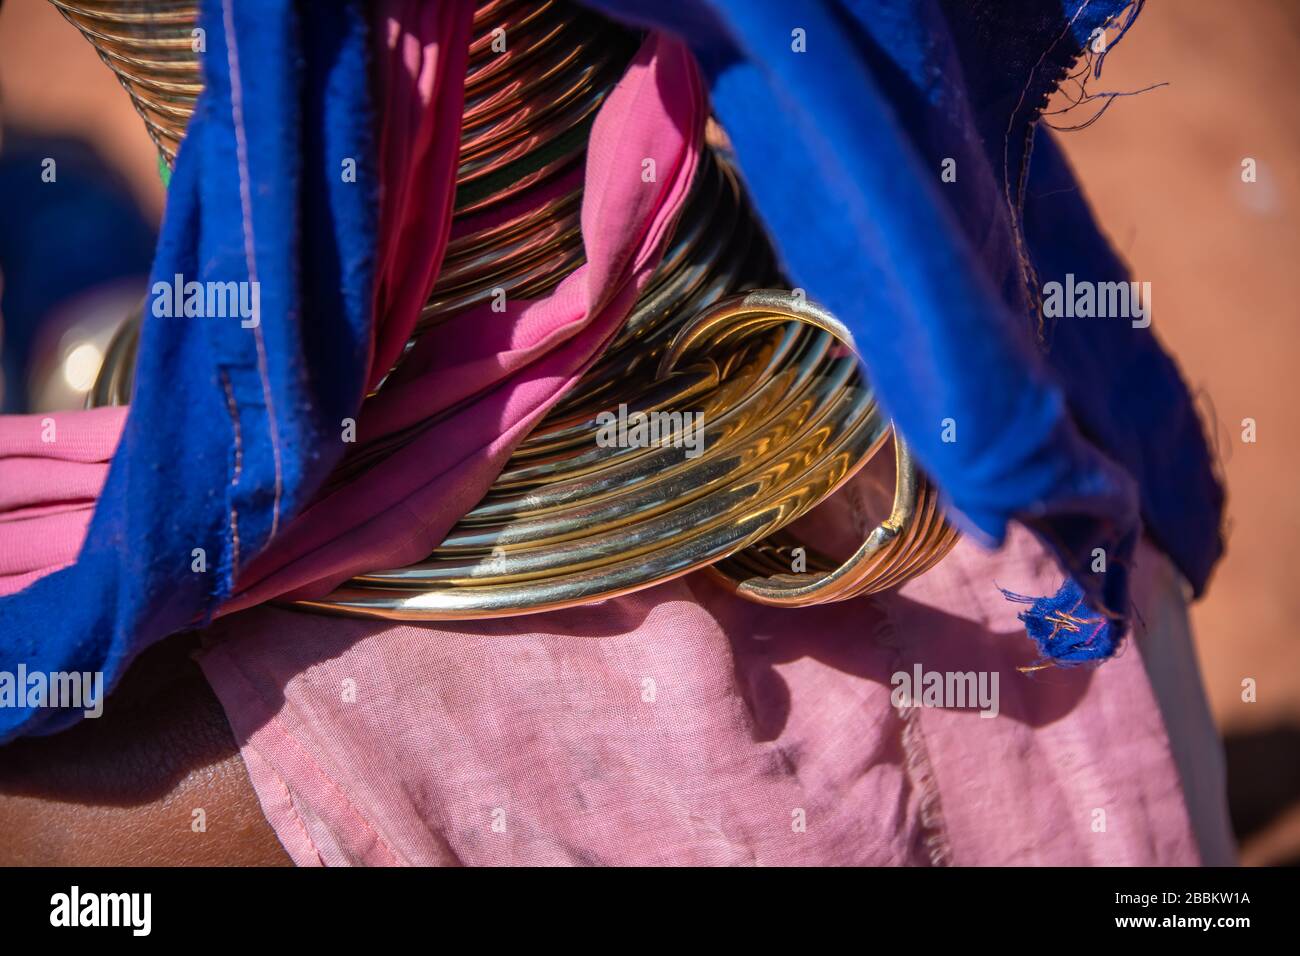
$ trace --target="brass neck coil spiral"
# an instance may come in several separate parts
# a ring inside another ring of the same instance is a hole
[[[329,595],[298,606],[331,613],[411,620],[446,620],[522,614],[603,600],[706,567],[743,597],[782,607],[842,600],[895,587],[932,566],[950,550],[957,535],[943,518],[934,489],[915,468],[906,444],[895,435],[896,487],[893,511],[843,565],[795,538],[789,525],[843,485],[886,444],[892,428],[880,412],[845,327],[801,295],[769,288],[782,283],[772,249],[725,154],[708,147],[661,263],[613,340],[581,380],[518,447],[484,499],[460,520],[435,551],[418,564],[364,573]],[[543,296],[584,261],[580,221],[582,189],[540,191],[581,169],[592,119],[636,50],[636,37],[620,27],[557,1],[487,0],[476,11],[467,77],[452,241],[414,337],[504,289],[511,298]],[[109,12],[128,4],[53,1],[85,33],[131,94],[164,156],[173,157],[198,89],[177,41],[193,26],[192,3],[132,3],[135,13]],[[126,323],[112,345],[92,396],[95,405],[128,402],[139,319]],[[330,481],[336,487],[401,447],[427,423],[360,449],[346,458]],[[601,442],[602,423],[616,410],[629,421],[662,423],[653,442]],[[163,90],[162,68],[191,79],[183,90]],[[510,35],[509,53],[494,53],[490,39],[499,27]],[[811,570],[792,572],[794,549],[802,548]],[[138,12],[143,6],[161,12],[156,24]],[[698,454],[683,452],[694,438]]]

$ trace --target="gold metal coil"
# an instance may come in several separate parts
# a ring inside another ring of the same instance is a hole
[[[454,220],[459,224],[492,217],[537,185],[580,171],[594,114],[620,77],[636,48],[636,35],[609,21],[556,0],[483,0],[475,9],[467,71]],[[193,0],[51,0],[65,17],[80,29],[125,88],[166,163],[171,166],[202,86],[199,58],[192,45],[198,10]],[[512,297],[530,298],[544,295],[586,259],[579,226],[580,191],[570,191],[561,210],[549,202],[524,209],[517,220],[483,229],[479,234],[462,233],[449,247],[439,279],[422,314],[416,334],[486,300],[500,289]],[[129,398],[130,376],[120,376],[102,384],[100,397],[123,404]]]
[[[895,489],[892,512],[842,564],[798,537],[794,522],[837,490],[890,442],[891,426],[881,415],[848,333],[830,314],[792,294],[767,288],[781,283],[773,251],[728,161],[708,147],[659,266],[611,341],[577,385],[519,445],[488,493],[423,562],[361,575],[327,597],[300,605],[328,613],[412,620],[446,620],[517,615],[609,598],[705,568],[744,598],[781,607],[842,600],[895,587],[939,562],[956,540],[930,483],[915,469],[907,444],[894,435]],[[485,0],[476,10],[467,74],[452,239],[407,353],[421,333],[502,291],[511,298],[544,296],[586,259],[581,232],[581,172],[592,118],[632,57],[636,38],[616,25],[559,1]],[[88,36],[126,87],[165,157],[173,157],[202,82],[188,45],[193,3],[52,0]],[[115,336],[89,401],[97,405],[129,402],[140,321],[136,315]],[[439,421],[435,417],[352,448],[327,482],[327,493],[385,459]],[[651,444],[598,441],[611,412],[667,423]],[[697,454],[685,453],[695,422]],[[797,548],[808,570],[792,572]],[[505,30],[505,51],[493,46],[498,30]]]
[[[68,20],[80,30],[127,91],[151,138],[169,166],[173,160],[203,84],[192,32],[197,21],[197,6],[191,0],[136,2],[128,0],[50,0]]]
[[[586,14],[576,16],[552,0],[533,3],[482,2],[476,7],[466,90],[466,182],[499,169],[529,151],[519,141],[544,142],[557,125],[589,117],[617,78],[619,57],[626,61],[629,34],[606,21]],[[49,0],[83,34],[128,93],[165,163],[171,166],[203,85],[200,60],[194,44],[199,9],[193,0]],[[492,48],[499,31],[504,31],[505,51]],[[499,125],[479,128],[493,118],[503,118]],[[536,95],[547,85],[546,96]]]
[[[838,600],[892,586],[932,565],[950,548],[955,535],[942,519],[933,492],[916,471],[904,444],[896,440],[897,489],[894,512],[842,569],[819,568],[807,575],[791,575],[778,556],[789,540],[771,537],[834,492],[884,445],[890,434],[860,370],[848,333],[833,317],[791,293],[767,290],[726,298],[679,326],[651,384],[687,375],[679,394],[657,403],[629,396],[636,409],[701,409],[705,421],[704,452],[692,459],[674,445],[675,433],[662,437],[658,447],[600,447],[595,422],[587,422],[576,438],[540,457],[517,454],[483,502],[465,517],[425,562],[360,576],[327,597],[301,605],[330,613],[409,620],[447,620],[514,615],[567,607],[628,593],[710,565],[745,598],[790,605]]]

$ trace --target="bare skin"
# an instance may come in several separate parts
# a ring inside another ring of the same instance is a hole
[[[190,655],[195,641],[189,636],[167,640],[138,659],[104,705],[104,714],[51,737],[22,739],[0,749],[0,865],[290,865],[289,859],[263,815],[222,709]],[[202,809],[206,831],[196,830],[196,809]]]

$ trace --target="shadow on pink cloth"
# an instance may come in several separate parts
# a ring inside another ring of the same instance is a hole
[[[1044,590],[1060,580],[1053,560],[1018,526],[997,555],[964,541],[946,561],[896,594],[815,608],[778,611],[741,601],[700,573],[597,605],[503,620],[426,625],[334,618],[269,607],[228,617],[208,632],[200,662],[229,717],[264,811],[292,858],[301,865],[346,864],[1185,865],[1231,862],[1221,756],[1193,668],[1162,701],[1147,660],[1189,660],[1190,646],[1176,575],[1151,547],[1140,552],[1138,601],[1144,620],[1124,653],[1101,668],[1021,672],[1035,651],[995,584]],[[981,717],[981,705],[898,707],[894,674],[929,672],[997,675],[996,716]]]

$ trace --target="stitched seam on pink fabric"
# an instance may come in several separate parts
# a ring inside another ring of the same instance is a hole
[[[923,844],[931,864],[937,867],[950,866],[952,854],[940,794],[919,714],[912,708],[904,707],[895,711],[901,724],[900,742],[904,755],[904,773],[919,795],[919,810]],[[884,628],[889,632],[884,642],[893,652],[895,672],[902,669],[902,658],[899,648],[899,631],[890,602],[881,602]]]
[[[398,865],[401,861],[397,854],[373,825],[348,798],[337,782],[327,774],[321,765],[283,725],[276,716],[268,721],[267,728],[272,729],[280,737],[292,745],[307,766],[331,788],[338,798],[341,804],[374,838],[376,842],[389,857],[391,865]]]
[[[902,723],[901,739],[907,776],[920,795],[919,808],[924,845],[931,864],[940,867],[951,865],[951,850],[939,792],[920,720],[916,712],[908,708],[898,714]]]
[[[391,865],[400,865],[401,859],[376,828],[349,799],[340,786],[287,728],[277,715],[271,714],[257,731],[275,735],[278,741],[290,744],[305,766],[330,788],[337,797],[339,806],[346,811],[372,835],[376,843],[388,855]],[[234,658],[220,644],[211,646],[207,651],[207,655],[221,658],[225,665],[224,672],[240,682],[243,692],[266,706],[272,706],[257,690]],[[269,764],[269,759],[263,754]]]
[[[255,731],[240,744],[240,752],[247,773],[264,816],[275,832],[276,837],[296,865],[302,865],[303,844],[314,859],[314,864],[323,867],[327,865],[322,853],[313,839],[295,803],[287,781],[268,756],[261,752],[253,740],[259,731]],[[194,655],[211,687],[216,685],[206,666],[209,660],[221,674],[235,677],[240,684],[237,692],[242,696],[256,696],[255,691],[240,675],[235,673],[236,667],[232,658],[214,646]],[[294,833],[298,838],[292,847],[284,829],[286,818],[294,824]],[[280,800],[274,803],[271,796],[264,796],[264,790],[269,778],[280,791],[273,795]],[[222,703],[233,731],[234,726],[227,703]]]
[[[320,866],[326,866],[325,861],[319,849],[313,840],[307,827],[299,812],[288,785],[283,776],[279,773],[264,758],[263,762],[267,765],[268,771],[273,774],[282,794],[287,810],[288,815],[295,825],[300,835],[311,850]]]
[[[236,141],[246,265],[250,282],[258,284],[252,219],[249,159],[242,104],[242,83],[240,77],[237,45],[230,0],[223,0],[223,12],[231,87],[232,120]],[[253,330],[257,348],[258,370],[267,411],[269,435],[272,445],[275,476],[275,488],[272,525],[269,537],[273,540],[278,531],[282,490],[282,469],[277,422],[268,377],[266,351],[259,316]]]

